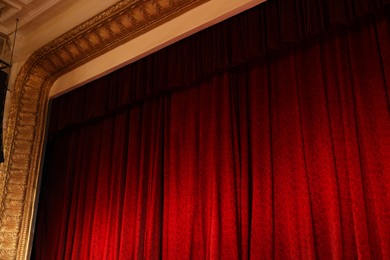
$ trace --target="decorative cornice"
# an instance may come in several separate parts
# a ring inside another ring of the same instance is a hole
[[[124,0],[51,42],[34,53],[27,61],[20,71],[15,83],[5,139],[5,151],[6,160],[0,168],[0,259],[27,259],[31,242],[32,226],[39,179],[48,105],[49,100],[48,95],[51,86],[58,77],[71,70],[159,25],[208,0]]]

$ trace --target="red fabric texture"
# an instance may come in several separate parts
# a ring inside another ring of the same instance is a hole
[[[188,88],[162,94],[114,111],[104,116],[62,129],[51,136],[42,183],[32,259],[318,259],[390,259],[390,106],[389,93],[390,71],[390,21],[383,17],[332,34],[314,39],[274,55],[214,73]]]

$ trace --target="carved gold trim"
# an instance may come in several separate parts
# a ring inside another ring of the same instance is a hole
[[[40,170],[48,105],[49,100],[48,96],[50,88],[58,77],[71,70],[159,25],[208,0],[124,0],[68,32],[35,52],[27,61],[21,69],[17,77],[14,87],[10,112],[5,137],[5,151],[6,160],[0,167],[0,259],[27,259],[30,246],[36,194]]]

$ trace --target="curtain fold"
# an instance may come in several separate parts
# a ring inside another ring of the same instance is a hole
[[[72,125],[51,133],[41,190],[33,252],[34,259],[390,259],[390,179],[389,48],[390,36],[388,16],[379,16],[309,40],[280,52],[224,70],[220,70],[188,87],[164,93],[112,111],[98,119],[91,108],[81,110],[92,118],[73,125],[72,111],[62,119]],[[87,102],[97,102],[105,109],[120,98],[115,89],[134,83],[129,69],[122,69],[89,85],[87,90],[73,92],[54,100],[61,112],[69,104],[79,109]],[[89,87],[95,85],[93,92]]]

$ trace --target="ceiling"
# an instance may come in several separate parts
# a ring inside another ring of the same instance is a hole
[[[18,20],[18,28],[21,29],[26,28],[29,24],[31,30],[31,24],[39,26],[48,21],[53,17],[58,16],[74,6],[82,6],[80,10],[84,10],[85,14],[79,15],[85,20],[109,7],[120,0],[107,0],[103,1],[89,0],[14,0],[0,0],[0,33],[4,35],[9,35],[13,33],[16,27],[16,20]]]
[[[0,0],[0,33],[8,35],[14,31],[16,24],[16,19],[19,19],[19,27],[21,27],[38,17],[48,13],[55,5],[59,4],[60,0]]]
[[[89,0],[0,0],[0,55],[2,59],[9,60],[9,53],[13,40],[17,22],[18,19],[15,52],[16,60],[23,60],[27,57],[34,51],[69,30],[101,12],[120,1],[121,0],[105,0],[103,1]],[[6,38],[8,42],[8,53],[4,54],[2,43]]]

